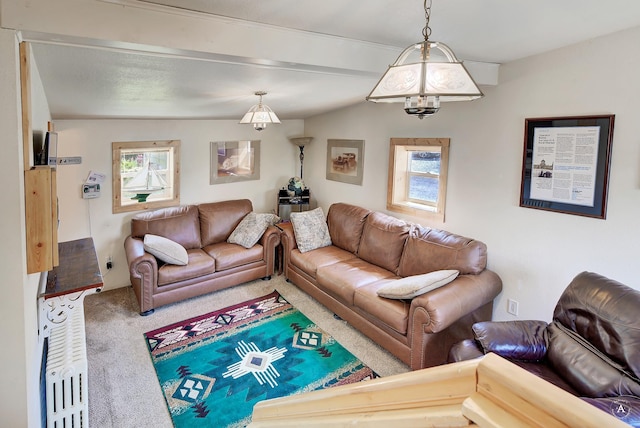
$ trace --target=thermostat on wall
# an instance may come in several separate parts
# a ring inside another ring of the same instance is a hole
[[[82,189],[82,197],[85,199],[91,199],[96,198],[100,196],[100,184],[83,184]]]

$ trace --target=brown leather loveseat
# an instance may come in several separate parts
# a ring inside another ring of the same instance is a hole
[[[270,224],[257,243],[249,248],[226,241],[234,230],[253,209],[251,200],[243,199],[166,208],[137,214],[131,219],[131,235],[127,237],[124,244],[132,285],[140,305],[140,314],[147,315],[157,307],[229,287],[260,278],[268,278],[274,273],[275,251],[280,242],[280,231]],[[184,247],[188,261],[185,265],[164,263],[145,250],[144,237],[148,234],[166,238]]]
[[[449,349],[455,343],[471,336],[471,325],[478,321],[491,320],[494,298],[500,293],[502,286],[500,278],[493,272],[486,269],[486,246],[481,242],[446,232],[408,223],[386,214],[343,203],[332,204],[327,214],[326,222],[331,241],[330,245],[304,252],[299,250],[294,224],[281,224],[284,259],[284,274],[289,280],[412,368],[417,369],[446,363]],[[380,288],[404,277],[408,278],[441,270],[459,270],[459,275],[449,284],[409,299],[391,299],[377,295]]]
[[[573,279],[561,296],[555,308],[552,322],[525,320],[494,322],[481,322],[473,326],[474,339],[463,341],[453,346],[450,352],[450,361],[455,362],[478,357],[490,352],[496,353],[555,385],[577,396],[633,426],[640,426],[640,292],[608,278],[592,272],[582,272]]]

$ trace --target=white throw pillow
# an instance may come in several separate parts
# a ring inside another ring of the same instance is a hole
[[[269,225],[273,225],[279,222],[280,218],[274,214],[266,213],[259,213],[251,212],[245,216],[231,234],[227,240],[227,242],[240,245],[248,249],[254,246],[260,239]]]
[[[302,212],[295,212],[290,214],[290,219],[294,230],[297,246],[300,252],[304,253],[315,249],[332,245],[328,227],[322,209],[319,207],[313,210]]]
[[[188,257],[187,250],[180,244],[171,240],[161,236],[150,234],[146,234],[144,237],[144,248],[145,250],[166,263],[178,265],[186,265],[188,262]]]
[[[428,292],[445,285],[454,280],[459,274],[459,270],[440,270],[424,274],[411,276],[392,281],[380,288],[376,293],[381,297],[392,299],[411,299],[417,296]]]

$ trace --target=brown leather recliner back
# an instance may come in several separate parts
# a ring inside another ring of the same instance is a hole
[[[554,320],[547,329],[548,337],[547,359],[550,365],[579,392],[589,397],[603,397],[625,395],[640,395],[640,319],[637,312],[640,307],[640,293],[618,282],[591,272],[583,272],[574,278],[559,300],[554,312]]]

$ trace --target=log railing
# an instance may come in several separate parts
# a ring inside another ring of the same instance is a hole
[[[384,428],[409,427],[545,427],[629,427],[625,423],[496,355],[488,354],[484,358],[419,370],[379,379],[260,402],[255,406],[250,428],[295,427],[380,427]]]

